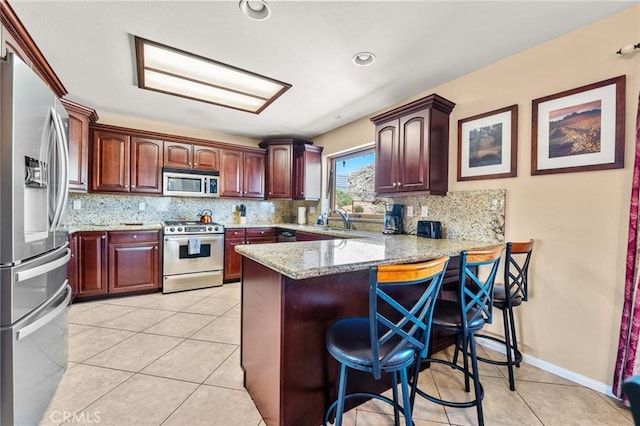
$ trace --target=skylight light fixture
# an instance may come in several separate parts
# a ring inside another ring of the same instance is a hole
[[[137,62],[138,87],[145,89],[196,100],[226,107],[258,114],[276,99],[289,89],[291,85],[242,69],[135,36],[135,42]]]
[[[270,16],[270,9],[266,1],[262,0],[240,0],[239,7],[242,13],[246,16],[251,19],[260,21],[265,20]]]

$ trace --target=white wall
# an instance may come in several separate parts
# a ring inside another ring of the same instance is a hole
[[[635,128],[640,88],[640,51],[631,57],[620,57],[614,53],[623,45],[640,42],[640,5],[592,24],[442,85],[420,92],[404,103],[435,92],[457,104],[451,115],[449,191],[505,188],[507,192],[506,219],[506,240],[536,239],[532,265],[530,302],[518,309],[517,321],[524,353],[602,383],[611,383],[615,361],[623,295],[629,203],[635,141]],[[627,75],[626,106],[626,137],[625,168],[616,170],[531,176],[531,100],[617,76]],[[519,107],[518,132],[518,176],[514,178],[460,182],[456,181],[457,155],[457,120],[516,103]],[[372,141],[374,137],[374,128],[367,117],[313,139],[329,154]]]

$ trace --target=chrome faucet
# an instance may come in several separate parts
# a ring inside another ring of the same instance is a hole
[[[331,212],[336,213],[338,213],[341,217],[343,222],[343,226],[345,230],[350,230],[352,225],[347,211],[344,209],[335,209]]]

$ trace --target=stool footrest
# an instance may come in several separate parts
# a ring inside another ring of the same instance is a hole
[[[364,392],[355,393],[347,394],[343,397],[345,401],[351,398],[359,397],[362,398],[374,398],[380,400],[389,404],[400,411],[405,416],[405,411],[403,407],[395,402],[391,399],[382,395]],[[336,399],[329,407],[326,411],[323,426],[327,425],[331,413],[335,410],[338,400]]]
[[[461,402],[444,400],[428,394],[418,388],[415,383],[412,385],[416,393],[422,397],[430,401],[441,405],[458,408],[466,408],[478,405],[478,401],[482,401],[484,397],[484,391],[481,383],[480,386],[480,395],[475,400]],[[469,376],[469,380],[475,380],[473,376],[467,374],[463,367],[446,360],[428,358],[421,360],[421,363],[436,363],[446,365],[460,371],[464,374]]]
[[[503,361],[501,360],[495,360],[476,356],[477,359],[486,363],[496,365],[508,366],[509,364],[508,360]],[[513,352],[514,356],[513,357],[512,363],[518,367],[522,361],[522,355],[520,351],[511,346],[510,348]],[[480,338],[492,340],[497,342],[501,344],[506,347],[507,346],[505,340],[494,336],[480,334],[476,334],[475,337]]]

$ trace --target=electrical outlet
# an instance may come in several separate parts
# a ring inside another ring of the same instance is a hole
[[[413,217],[414,213],[413,208],[413,206],[407,206],[407,216],[409,217]]]
[[[139,211],[144,211],[146,209],[146,205],[145,202],[139,202]]]
[[[76,210],[80,210],[81,208],[81,201],[79,200],[74,200],[73,203],[73,209]]]
[[[315,214],[316,212],[316,207],[314,206],[310,206],[309,210],[310,214]]]
[[[275,207],[272,203],[271,208],[271,212],[272,214],[275,213]]]
[[[421,209],[421,217],[428,217],[428,206],[422,206]]]

